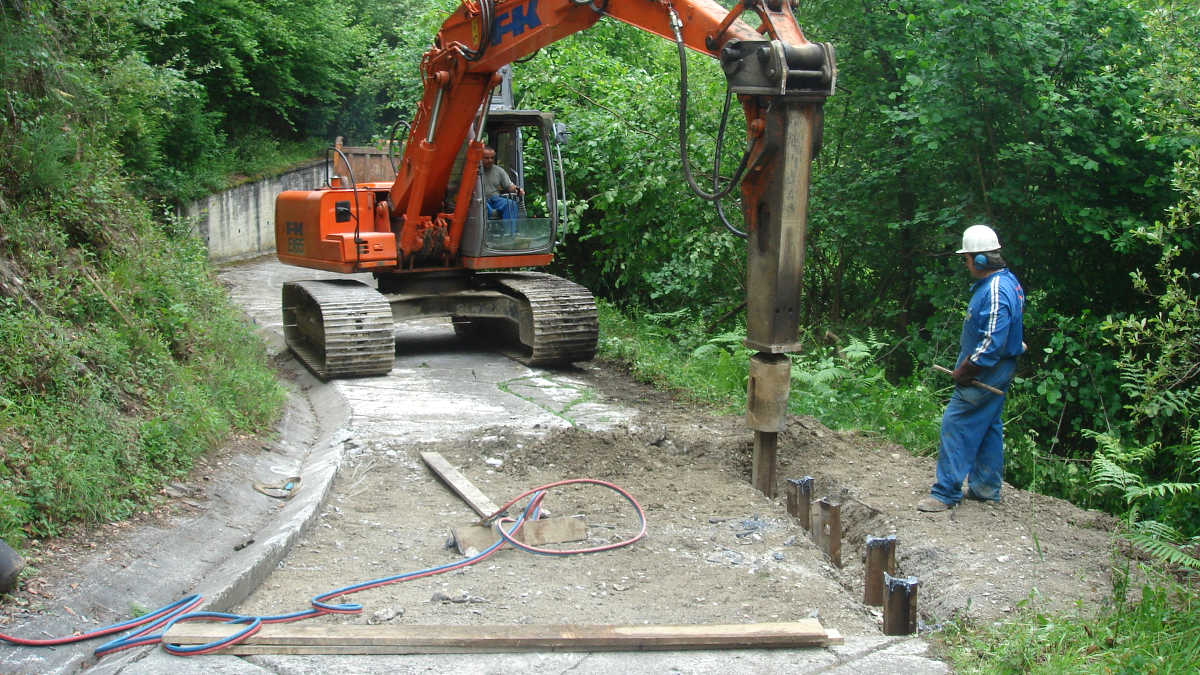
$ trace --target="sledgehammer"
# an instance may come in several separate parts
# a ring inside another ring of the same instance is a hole
[[[1006,393],[999,389],[974,379],[970,383],[971,385],[988,391],[998,395],[1002,396]],[[936,364],[932,366],[932,370],[952,375],[953,371]]]

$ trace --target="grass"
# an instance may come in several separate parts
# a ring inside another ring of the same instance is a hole
[[[637,321],[626,316],[609,303],[598,301],[601,337],[597,352],[603,357],[617,360],[626,364],[636,379],[686,393],[691,399],[733,412],[736,407],[744,406],[747,363],[736,363],[726,349],[687,358],[694,350],[687,349],[687,343],[672,338],[672,330],[652,321]]]
[[[330,144],[317,140],[282,141],[258,135],[249,135],[239,139],[225,152],[189,168],[191,173],[185,175],[170,171],[160,176],[154,176],[147,191],[163,199],[182,202],[199,198],[244,183],[276,175],[305,162],[324,157]]]
[[[1059,674],[1068,673],[1193,673],[1200,669],[1200,606],[1195,591],[1168,578],[1161,578],[1156,584],[1144,586],[1139,602],[1120,602],[1091,617],[1054,616],[1026,608],[1019,614],[1006,622],[975,628],[953,623],[940,637],[942,651],[958,673],[1029,673]]]
[[[211,275],[205,250],[179,223],[155,217],[145,205],[129,197],[115,180],[97,175],[86,190],[70,192],[71,207],[61,210],[26,201],[0,215],[0,493],[0,536],[18,548],[24,538],[52,536],[73,522],[104,522],[123,518],[151,503],[163,483],[189,470],[193,460],[235,434],[260,432],[276,419],[284,398],[262,345]]]
[[[899,387],[888,382],[875,358],[885,344],[870,337],[866,339],[851,338],[839,347],[823,346],[810,339],[803,342],[815,345],[807,351],[793,356],[788,412],[816,417],[829,428],[866,431],[900,444],[914,452],[928,453],[935,450],[943,399],[925,383],[915,382]],[[735,331],[709,336],[694,327],[662,324],[653,317],[631,318],[605,302],[598,303],[601,326],[600,355],[625,362],[637,379],[682,392],[688,397],[728,413],[740,413],[745,407],[749,357],[753,352],[743,346],[744,332]]]
[[[333,143],[310,139],[301,141],[284,141],[251,137],[251,139],[241,139],[234,150],[236,173],[228,175],[235,175],[241,180],[252,181],[279,174],[296,165],[318,158],[322,158]]]

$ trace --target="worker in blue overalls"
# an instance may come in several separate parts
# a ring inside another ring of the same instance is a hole
[[[995,502],[999,500],[1003,476],[1002,412],[1005,396],[973,385],[977,381],[1006,392],[1014,374],[1017,359],[1025,350],[1023,339],[1024,290],[999,253],[1000,245],[996,233],[987,225],[973,225],[964,231],[961,249],[955,252],[964,257],[967,270],[975,280],[960,338],[960,350],[953,374],[956,386],[942,418],[936,480],[929,495],[916,504],[919,511],[938,512],[953,508],[964,498]],[[964,496],[963,479],[968,480],[968,488]]]

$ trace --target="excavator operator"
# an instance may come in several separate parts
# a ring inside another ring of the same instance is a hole
[[[481,178],[489,216],[495,216],[504,221],[507,235],[515,234],[515,220],[518,215],[517,203],[514,198],[505,195],[523,195],[524,191],[513,183],[506,170],[495,162],[496,151],[490,146],[484,148],[481,160]]]

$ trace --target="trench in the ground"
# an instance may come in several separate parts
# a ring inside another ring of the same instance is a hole
[[[661,482],[670,482],[671,471],[705,466],[729,481],[741,481],[749,493],[752,441],[739,418],[720,418],[716,428],[697,428],[687,423],[678,424],[671,422],[596,432],[578,428],[560,430],[517,444],[511,436],[512,432],[501,430],[482,436],[491,440],[479,445],[475,451],[503,464],[505,471],[519,474],[530,467],[551,465],[572,475],[604,475],[619,483],[623,477],[647,472],[659,472]],[[848,495],[849,491],[829,477],[817,473],[814,477],[823,490],[812,499],[827,496],[840,506],[842,529],[841,568],[831,567],[829,559],[817,553],[810,566],[838,585],[865,613],[879,614],[861,603],[863,598],[865,541],[867,536],[885,536],[884,524],[879,511]],[[794,538],[811,538],[800,522],[786,512],[785,481],[781,480],[780,494],[771,503],[771,515],[787,523]],[[902,557],[897,572],[904,573]]]

